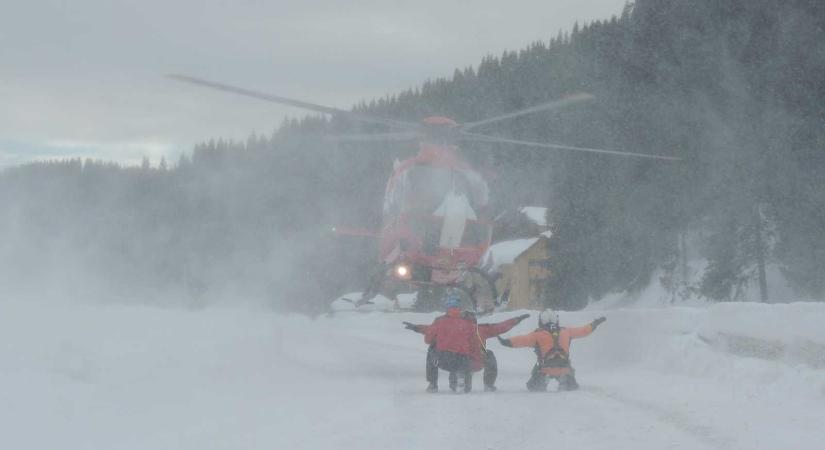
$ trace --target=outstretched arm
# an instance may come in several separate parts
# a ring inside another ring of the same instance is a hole
[[[578,338],[585,337],[592,333],[600,324],[607,320],[605,317],[599,317],[589,324],[579,327],[574,327],[568,328],[571,338]]]
[[[509,331],[523,320],[531,316],[528,314],[524,314],[517,317],[506,320],[502,322],[490,324],[479,324],[478,329],[480,338],[485,340],[489,338],[494,337]]]
[[[430,325],[424,325],[414,324],[404,321],[406,322],[402,322],[405,328],[406,329],[422,334],[426,334],[427,331],[430,327]]]
[[[527,335],[519,336],[514,337],[509,339],[505,339],[498,337],[499,342],[506,347],[511,347],[515,348],[522,347],[535,347],[537,344],[537,334],[538,333],[534,332]]]

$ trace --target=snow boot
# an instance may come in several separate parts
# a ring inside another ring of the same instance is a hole
[[[538,365],[535,365],[533,369],[531,374],[531,378],[527,381],[526,386],[528,391],[535,392],[545,392],[547,388],[548,381],[546,376],[542,373]]]
[[[559,382],[558,391],[567,391],[578,390],[579,386],[572,371],[571,373],[563,376],[559,378]]]
[[[472,372],[469,371],[464,373],[463,380],[463,390],[466,394],[472,391]]]
[[[483,378],[483,382],[485,387],[485,391],[496,391],[495,382],[497,378],[497,362],[494,354],[491,350],[486,350],[484,367]]]
[[[451,391],[456,392],[458,387],[458,380],[457,373],[455,372],[450,372],[449,375],[449,387]]]
[[[467,392],[466,379],[463,377],[458,377],[456,385],[456,388],[452,390],[456,393],[465,393]]]

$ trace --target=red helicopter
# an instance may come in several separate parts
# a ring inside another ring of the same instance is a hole
[[[428,117],[417,123],[377,117],[301,101],[183,75],[167,75],[176,80],[210,88],[368,123],[387,126],[398,131],[387,133],[331,136],[331,140],[343,142],[386,141],[418,141],[419,151],[416,156],[396,163],[387,184],[384,198],[382,228],[377,234],[366,230],[344,229],[335,230],[340,234],[378,237],[380,262],[360,300],[348,300],[357,305],[368,303],[381,291],[388,291],[397,304],[398,285],[411,285],[415,288],[431,285],[461,289],[471,308],[477,311],[489,311],[507,300],[499,297],[492,279],[479,265],[490,245],[494,223],[489,211],[489,191],[486,179],[461,156],[458,143],[464,141],[511,144],[535,147],[668,160],[679,160],[674,157],[526,141],[475,133],[470,130],[484,125],[525,115],[574,105],[593,99],[592,94],[580,93],[524,109],[473,122],[460,124],[450,118],[438,116]]]

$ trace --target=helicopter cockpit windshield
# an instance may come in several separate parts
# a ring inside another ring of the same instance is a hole
[[[395,182],[388,187],[384,204],[385,226],[401,226],[409,233],[407,237],[420,244],[425,254],[434,255],[438,248],[455,248],[488,244],[491,233],[491,225],[485,216],[488,199],[488,187],[481,175],[470,169],[419,164],[408,168],[399,174]]]
[[[486,184],[480,176],[475,177],[467,176],[469,171],[460,171],[449,168],[445,168],[422,165],[411,168],[405,172],[400,188],[404,192],[402,211],[414,214],[433,214],[442,203],[447,194],[451,194],[465,196],[470,205],[474,208],[484,205],[487,200]]]
[[[455,174],[450,169],[427,166],[415,166],[406,172],[404,187],[405,194],[404,208],[405,212],[424,214],[432,214],[442,201],[446,193],[454,189],[455,181]]]

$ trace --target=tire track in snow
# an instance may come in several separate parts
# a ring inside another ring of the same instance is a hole
[[[290,336],[285,333],[279,333],[278,344],[275,349],[276,355],[296,368],[308,369],[312,372],[366,379],[374,378],[396,380],[418,378],[423,372],[425,348],[423,352],[412,350],[420,354],[421,365],[415,371],[411,370],[411,364],[384,360],[376,360],[376,356],[390,348],[399,351],[412,351],[408,347],[355,335],[328,333],[323,333],[310,343],[299,338],[304,336]],[[328,355],[319,358],[318,355]],[[342,349],[346,351],[335,352]]]
[[[414,445],[409,448],[443,448],[512,449],[528,450],[552,447],[558,448],[614,449],[619,448],[704,449],[731,448],[728,440],[718,437],[713,430],[694,427],[686,418],[648,406],[640,407],[607,395],[595,395],[586,388],[582,391],[537,393],[524,390],[513,383],[508,383],[497,392],[462,395],[446,393],[433,394],[404,392],[400,404],[411,415],[420,418],[413,422],[405,424],[407,436]],[[443,434],[437,443],[428,441],[427,434]],[[651,426],[657,422],[663,423],[665,427]],[[616,422],[617,414],[621,415],[622,421]],[[657,420],[650,420],[652,412]],[[402,426],[394,423],[390,428]]]
[[[641,410],[655,415],[659,421],[675,428],[693,437],[700,442],[712,448],[725,449],[735,448],[737,440],[720,435],[718,431],[711,427],[696,423],[683,413],[641,400],[629,398],[601,388],[590,386],[580,388],[581,391],[600,398],[609,400]]]
[[[741,357],[750,357],[770,361],[783,362],[790,365],[797,364],[802,364],[814,369],[825,369],[825,346],[809,340],[799,339],[791,343],[787,343],[776,340],[769,340],[740,335],[719,332],[709,337],[697,333],[697,338],[717,351],[726,352]]]

